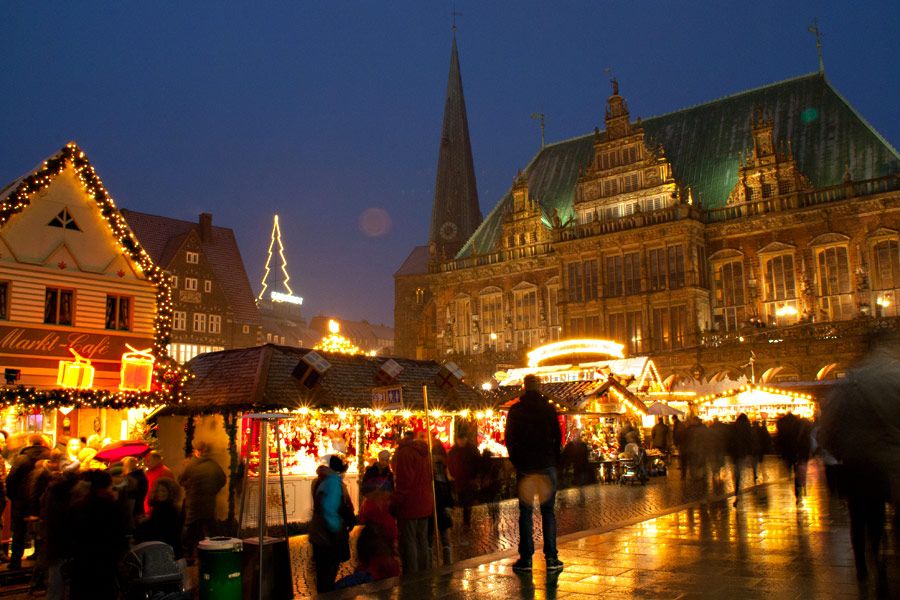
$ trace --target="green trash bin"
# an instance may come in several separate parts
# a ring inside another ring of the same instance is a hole
[[[242,596],[241,570],[242,566],[242,540],[226,537],[212,537],[198,543],[199,573],[199,584],[200,600],[241,600]]]

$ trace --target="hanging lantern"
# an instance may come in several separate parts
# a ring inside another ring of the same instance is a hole
[[[123,354],[121,364],[119,389],[123,391],[148,391],[150,390],[155,358],[152,354],[152,350],[150,349],[139,351],[128,344],[125,345],[132,352],[127,352]]]
[[[89,360],[82,357],[72,348],[67,348],[77,360],[73,361],[60,360],[57,380],[57,384],[69,388],[89,389],[92,386],[95,369],[91,365]]]

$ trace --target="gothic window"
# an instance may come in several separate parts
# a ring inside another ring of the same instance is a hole
[[[424,304],[424,295],[425,297],[424,289],[420,288],[417,288],[415,293],[416,301],[416,305],[420,305]]]
[[[853,306],[851,294],[851,279],[847,246],[839,246],[819,249],[816,254],[817,260],[817,272],[820,301],[820,308],[829,316],[830,320],[841,320],[853,318]]]
[[[642,315],[641,311],[632,311],[626,313],[626,347],[629,354],[634,355],[639,354],[643,352],[642,335]]]
[[[729,331],[737,329],[743,318],[745,307],[745,300],[743,270],[742,260],[735,261],[719,264],[715,268],[715,299],[716,307],[722,310],[720,326]]]
[[[696,246],[697,252],[697,260],[698,282],[701,287],[709,289],[709,271],[706,253],[706,248],[701,245]]]
[[[673,348],[681,348],[686,345],[687,323],[687,309],[685,305],[671,306],[671,336]]]
[[[584,296],[585,300],[593,300],[599,297],[598,290],[599,285],[598,276],[598,261],[595,259],[584,261]]]
[[[625,313],[612,313],[608,315],[608,323],[607,334],[611,340],[624,345],[627,337],[626,324],[626,317]]]
[[[685,281],[684,246],[680,245],[670,246],[667,248],[668,260],[668,271],[669,289],[679,289],[684,287]]]
[[[872,283],[875,294],[875,309],[876,315],[889,316],[895,316],[900,315],[898,308],[900,301],[900,248],[896,239],[878,241],[872,247]]]
[[[624,255],[624,291],[625,295],[641,293],[640,255],[639,252],[632,252]]]
[[[601,321],[599,316],[587,316],[584,321],[585,327],[584,332],[584,336],[588,338],[596,339],[601,336]]]
[[[569,330],[568,334],[570,338],[580,338],[584,337],[584,318],[571,318],[569,324]]]
[[[480,296],[480,306],[482,341],[484,347],[496,350],[500,341],[504,327],[502,303],[502,293],[498,292],[494,292]]]
[[[66,207],[57,216],[48,223],[48,226],[57,227],[77,231],[81,231],[77,224],[71,216]]]
[[[558,297],[559,289],[558,285],[547,285],[548,298],[547,309],[548,325],[550,329],[550,342],[559,341],[560,335],[560,327],[558,301]]]
[[[568,264],[568,298],[569,302],[579,302],[583,301],[583,263],[578,262]]]
[[[456,350],[461,353],[468,353],[470,348],[470,341],[472,318],[471,302],[469,298],[457,298],[455,302],[456,308]]]
[[[784,325],[796,322],[798,313],[793,254],[782,254],[766,259],[764,267],[765,279],[765,291],[766,311],[769,322]]]
[[[517,346],[521,348],[531,348],[535,346],[538,341],[538,324],[537,293],[536,289],[514,291],[514,314]]]
[[[615,297],[622,296],[624,291],[624,278],[623,257],[620,255],[606,257],[605,286],[605,297]]]
[[[648,250],[649,276],[649,285],[650,291],[655,291],[664,290],[666,286],[666,269],[665,248],[655,248]]]
[[[652,315],[653,351],[661,351],[670,349],[670,331],[669,312],[668,307],[653,308]]]

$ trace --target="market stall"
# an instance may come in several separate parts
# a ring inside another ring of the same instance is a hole
[[[290,416],[278,422],[284,451],[283,461],[288,522],[308,521],[312,508],[311,487],[320,458],[334,452],[343,454],[351,467],[345,479],[356,502],[359,476],[381,449],[393,450],[405,430],[414,430],[424,436],[429,429],[433,438],[449,448],[456,424],[483,408],[483,397],[440,363],[293,348],[271,345],[199,355],[188,365],[196,376],[186,389],[189,401],[159,418],[160,439],[171,455],[190,448],[188,436],[197,436],[213,445],[213,454],[232,477],[245,431],[238,425],[237,416],[249,412],[283,412]],[[230,519],[234,513],[235,495],[240,488],[232,488],[220,499]],[[429,412],[425,415],[426,394]]]
[[[723,421],[732,421],[743,412],[752,420],[772,421],[789,412],[804,418],[813,418],[815,406],[810,395],[800,393],[780,390],[754,384],[745,385],[719,394],[697,398],[698,415],[705,420],[716,418]]]

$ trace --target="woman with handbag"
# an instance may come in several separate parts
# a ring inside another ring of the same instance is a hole
[[[333,590],[339,565],[350,558],[349,532],[355,525],[353,506],[347,489],[342,480],[342,475],[348,468],[346,463],[338,455],[326,455],[323,459],[326,464],[320,465],[317,470],[317,478],[312,487],[313,501],[313,514],[309,529],[309,540],[313,547],[313,556],[315,564],[317,594]]]

